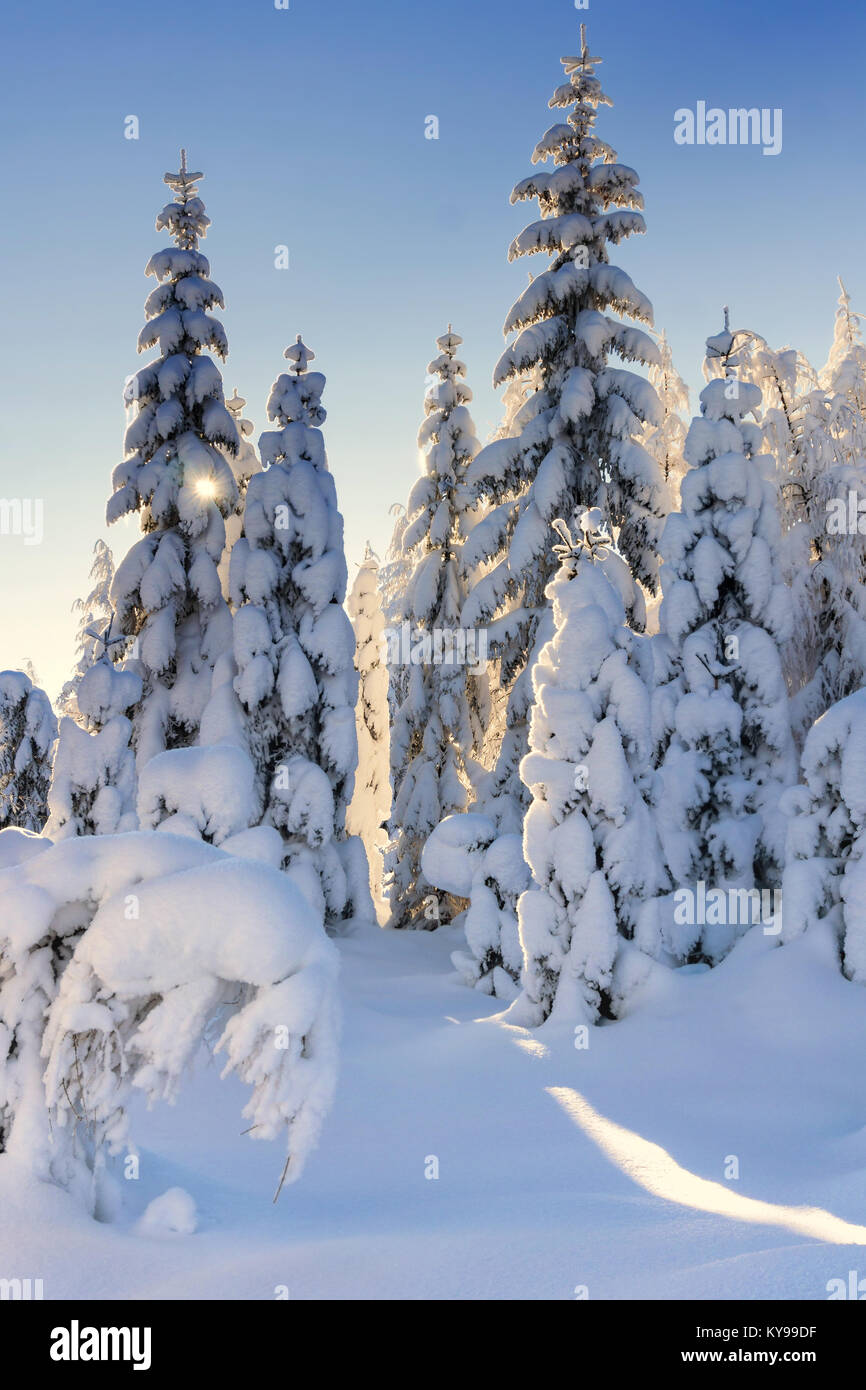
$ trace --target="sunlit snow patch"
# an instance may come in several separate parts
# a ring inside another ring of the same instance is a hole
[[[655,1196],[695,1209],[749,1223],[781,1226],[798,1233],[827,1243],[866,1245],[866,1227],[849,1223],[820,1208],[783,1206],[742,1196],[718,1183],[697,1176],[681,1166],[661,1147],[600,1115],[577,1091],[566,1087],[548,1087],[548,1091],[574,1122],[631,1180]]]

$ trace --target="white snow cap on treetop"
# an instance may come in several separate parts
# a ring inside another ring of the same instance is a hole
[[[706,355],[708,359],[726,359],[733,348],[734,336],[730,331],[728,325],[728,310],[726,305],[725,310],[725,328],[719,333],[708,337],[706,341]]]
[[[242,412],[247,403],[246,399],[239,395],[236,386],[231,398],[226,400],[226,407],[230,412],[235,422],[236,427],[239,433],[245,436],[253,432],[253,423],[249,420],[242,418]]]
[[[749,330],[742,329],[730,330],[729,308],[726,304],[724,308],[724,326],[721,332],[709,336],[706,341],[706,351],[704,369],[705,376],[711,376],[714,368],[719,369],[729,376],[744,365],[745,359],[742,351],[748,342],[759,336]]]
[[[296,343],[286,348],[283,355],[287,359],[295,364],[294,371],[299,375],[305,372],[309,362],[315,359],[315,353],[304,345],[300,334],[298,333]]]
[[[588,68],[600,63],[603,59],[589,54],[586,36],[586,25],[582,23],[580,27],[581,47],[580,57],[567,56],[560,59],[565,71],[568,76],[577,71],[586,72]],[[551,105],[555,104],[551,101]]]
[[[185,196],[193,189],[195,184],[205,176],[200,171],[194,172],[188,170],[186,164],[186,149],[181,147],[180,156],[180,169],[177,173],[167,172],[164,176],[164,181],[173,191]]]
[[[612,544],[610,536],[603,528],[603,515],[600,507],[585,508],[575,515],[575,521],[581,532],[580,538],[575,538],[562,518],[555,518],[551,524],[561,539],[559,544],[554,544],[553,551],[558,557],[560,564],[574,572],[579,559],[585,555],[593,562],[604,559],[610,551]]]
[[[436,340],[437,347],[444,353],[451,355],[463,341],[460,335],[453,332],[450,324],[449,324],[447,333]]]

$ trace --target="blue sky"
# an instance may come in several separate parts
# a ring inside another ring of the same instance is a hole
[[[831,341],[838,273],[845,279],[856,307],[866,310],[863,246],[864,15],[850,8],[787,3],[732,0],[723,7],[599,0],[578,11],[572,0],[442,0],[434,5],[348,0],[293,0],[281,11],[269,0],[218,0],[182,8],[162,0],[140,7],[52,0],[8,14],[5,22],[6,74],[0,100],[5,181],[0,497],[43,497],[46,539],[39,547],[0,535],[1,666],[16,666],[30,656],[52,696],[66,675],[73,655],[72,599],[84,591],[91,547],[101,534],[121,558],[135,534],[131,526],[104,527],[104,506],[123,437],[122,382],[136,368],[147,259],[165,240],[153,219],[169,194],[160,180],[185,143],[213,224],[204,247],[226,299],[226,392],[238,386],[258,432],[266,426],[265,403],[285,346],[301,331],[328,380],[326,437],[344,514],[351,577],[368,537],[381,552],[390,532],[389,505],[404,500],[417,468],[415,441],[432,343],[450,321],[463,336],[479,436],[485,438],[500,414],[490,383],[506,312],[526,283],[528,262],[506,263],[507,245],[533,213],[508,201],[512,185],[529,172],[532,147],[555,116],[546,105],[584,20],[613,109],[602,109],[598,130],[640,174],[649,234],[622,244],[617,260],[649,296],[696,402],[703,342],[730,303],[733,323],[760,331],[775,347],[794,342],[820,365]],[[775,158],[754,147],[682,147],[673,141],[674,111],[702,100],[711,105],[783,108],[783,148]],[[274,247],[289,246],[290,269],[274,269]],[[124,139],[126,116],[139,117],[140,139]],[[424,139],[428,115],[439,117],[439,140]]]

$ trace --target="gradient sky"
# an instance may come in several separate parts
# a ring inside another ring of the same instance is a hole
[[[5,185],[0,497],[43,497],[46,535],[41,547],[0,535],[0,666],[16,667],[29,656],[52,697],[70,670],[76,621],[69,606],[85,589],[93,541],[105,536],[120,559],[134,538],[136,522],[104,527],[111,469],[121,457],[123,380],[137,365],[147,258],[166,241],[153,219],[169,195],[161,180],[185,143],[213,224],[203,248],[226,299],[226,395],[237,385],[259,434],[271,381],[284,366],[282,350],[301,331],[326,376],[327,446],[344,514],[351,581],[367,537],[382,554],[391,531],[390,503],[404,501],[416,471],[426,366],[449,319],[462,337],[482,440],[500,418],[490,381],[506,312],[542,259],[507,264],[508,242],[534,214],[534,205],[508,206],[511,187],[531,170],[531,148],[557,115],[546,108],[564,54],[579,51],[578,26],[584,20],[613,109],[602,109],[598,131],[641,176],[649,234],[622,244],[616,259],[650,297],[696,403],[704,338],[721,327],[722,304],[730,303],[733,325],[755,329],[776,346],[794,342],[820,366],[830,345],[839,274],[858,308],[866,310],[863,59],[866,18],[848,4],[729,0],[723,7],[644,0],[593,0],[581,11],[569,0],[403,0],[293,0],[281,11],[269,0],[150,1],[147,6],[50,1],[7,9],[4,25],[5,72],[0,101]],[[758,147],[680,147],[673,142],[674,110],[701,101],[720,106],[783,108],[783,152],[767,158]],[[274,269],[276,245],[289,245],[290,270]],[[140,139],[124,139],[126,116],[139,117]],[[426,116],[439,118],[439,140],[424,139]]]

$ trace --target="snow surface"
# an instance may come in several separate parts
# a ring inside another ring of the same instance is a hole
[[[713,972],[675,971],[647,987],[627,1019],[590,1031],[588,1049],[577,1049],[569,1031],[523,1032],[496,1019],[497,1003],[463,987],[447,962],[459,932],[445,926],[433,934],[360,930],[340,943],[346,1016],[338,1099],[303,1179],[271,1204],[282,1161],[281,1144],[252,1144],[240,1134],[241,1086],[202,1055],[199,1077],[176,1110],[163,1106],[133,1118],[140,1149],[140,1178],[122,1184],[124,1203],[117,1222],[103,1225],[86,1216],[71,1196],[0,1159],[0,1267],[42,1276],[46,1298],[273,1299],[281,1285],[293,1299],[571,1299],[586,1284],[590,1299],[827,1299],[826,1282],[863,1265],[866,1075],[859,1063],[866,1040],[862,987],[846,981],[820,928],[782,948],[751,932]],[[196,1234],[148,1230],[154,1199],[173,1225],[184,1200],[168,1191],[181,1187],[198,1209]],[[728,1155],[739,1157],[740,1180],[723,1178]],[[425,1179],[425,1161],[438,1157],[439,1179]]]

